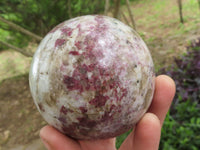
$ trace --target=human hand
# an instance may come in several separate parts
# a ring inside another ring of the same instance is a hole
[[[158,150],[160,140],[161,128],[174,96],[175,92],[175,85],[173,80],[167,76],[163,75],[159,75],[156,79],[155,91],[153,100],[151,105],[148,111],[137,124],[133,130],[128,136],[122,144],[119,150]],[[48,126],[43,127],[40,132],[40,136],[43,142],[48,150],[116,150],[115,146],[115,142],[116,138],[105,139],[101,140],[90,141],[86,140],[76,140],[72,139],[61,133],[52,127],[47,125]]]

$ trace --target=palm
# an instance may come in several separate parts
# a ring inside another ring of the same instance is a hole
[[[122,144],[119,150],[146,150],[148,147],[148,150],[157,150],[159,146],[160,137],[162,124],[169,108],[175,92],[175,86],[173,80],[166,76],[163,75],[156,78],[156,87],[154,95],[153,101],[149,109],[148,113],[146,113],[126,139]],[[40,135],[48,149],[51,150],[95,150],[116,150],[115,145],[115,138],[108,139],[104,140],[88,141],[83,141],[79,140],[77,141],[65,136],[50,126],[46,126],[41,130]]]

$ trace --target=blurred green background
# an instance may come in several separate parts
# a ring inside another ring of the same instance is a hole
[[[31,122],[30,114],[36,114],[32,117],[36,120],[42,120],[34,107],[30,94],[28,86],[28,74],[30,63],[32,58],[23,55],[15,50],[18,49],[32,55],[39,44],[40,40],[24,33],[19,30],[18,26],[36,35],[40,38],[44,37],[54,26],[65,20],[82,15],[93,14],[102,14],[117,18],[123,22],[135,28],[144,40],[149,48],[155,64],[155,69],[157,74],[167,74],[175,80],[177,87],[177,92],[174,101],[163,125],[160,146],[160,150],[200,150],[200,68],[200,0],[130,0],[129,4],[124,0],[41,0],[2,0],[0,3],[0,16],[4,20],[0,19],[0,114],[0,149],[7,149],[19,145],[26,145],[39,138],[38,135],[39,129],[46,123]],[[9,125],[9,121],[12,117],[24,120],[26,125],[22,127]],[[117,137],[116,147],[119,148],[121,144],[129,132]],[[9,109],[13,109],[17,113],[10,113],[2,107],[9,105]],[[27,112],[24,108],[29,107],[25,104],[31,104],[31,109]],[[23,108],[17,103],[24,103]],[[16,85],[20,89],[24,90],[16,90]],[[20,141],[18,137],[23,136]],[[20,131],[15,133],[15,129]],[[8,20],[10,23],[3,21]],[[131,13],[128,10],[130,7]]]

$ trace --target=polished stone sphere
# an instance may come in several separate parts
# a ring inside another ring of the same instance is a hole
[[[31,92],[35,103],[39,111],[45,120],[51,125],[66,135],[76,139],[100,139],[114,137],[123,133],[132,128],[141,118],[147,110],[151,103],[154,91],[155,82],[154,65],[149,50],[141,38],[132,28],[113,18],[99,15],[89,15],[71,19],[60,24],[50,31],[41,42],[33,58],[29,77]]]

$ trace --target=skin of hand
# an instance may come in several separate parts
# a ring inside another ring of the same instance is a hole
[[[119,150],[158,150],[159,146],[161,132],[161,128],[165,118],[175,94],[175,84],[173,80],[169,77],[165,75],[161,75],[156,78],[154,97],[152,103],[148,111],[137,124],[122,144]],[[116,138],[112,138],[108,139],[92,141],[82,140],[76,140],[72,139],[61,133],[52,127],[48,125],[43,127],[40,132],[40,136],[45,146],[49,150],[105,150],[116,150],[115,144]]]

